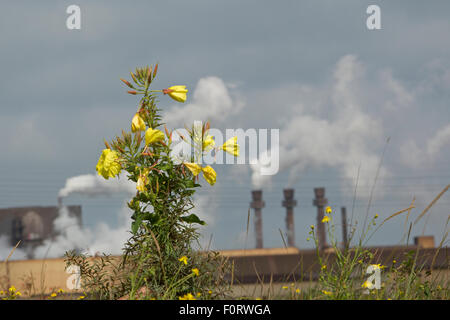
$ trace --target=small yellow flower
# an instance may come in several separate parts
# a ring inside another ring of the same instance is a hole
[[[145,141],[146,145],[152,144],[158,142],[160,142],[164,140],[164,133],[161,131],[157,129],[148,128],[145,133]]]
[[[179,297],[179,300],[196,300],[194,296],[190,293],[187,294]]]
[[[325,208],[327,214],[330,214],[332,212],[332,208],[329,206],[327,206],[326,209]]]
[[[207,135],[206,138],[203,139],[202,148],[203,151],[207,152],[211,150],[214,146],[215,145],[215,141],[213,136]]]
[[[327,266],[326,265],[322,265],[321,268],[321,270],[326,270],[327,268]]]
[[[331,295],[332,293],[332,292],[324,290],[322,290],[322,293],[326,295]]]
[[[224,143],[220,149],[223,149],[224,151],[229,153],[237,157],[239,156],[239,150],[240,148],[238,144],[237,143],[237,136],[234,137],[229,139]]]
[[[193,268],[192,271],[196,276],[199,276],[199,270],[197,268]]]
[[[363,288],[366,288],[371,289],[373,285],[373,283],[369,281],[365,281],[362,285]]]
[[[192,163],[184,162],[184,165],[191,171],[194,176],[196,176],[202,171],[202,167],[199,165],[195,163]]]
[[[18,291],[16,292],[15,293],[16,296],[21,296],[22,294]]]
[[[200,297],[201,295],[201,293],[199,291],[197,294],[197,297]]]
[[[210,290],[208,290],[208,294],[212,294],[212,291]]]
[[[140,113],[136,113],[132,119],[132,123],[131,128],[132,132],[144,131],[147,128],[143,119],[139,114]]]
[[[60,289],[56,292],[62,294],[62,293],[66,292],[62,289]]]
[[[187,265],[188,258],[185,256],[181,256],[183,257],[179,258],[179,261],[185,263],[183,264]]]
[[[393,264],[397,263],[396,262],[395,258],[393,261]]]
[[[17,289],[13,286],[12,286],[8,289],[10,293],[11,292],[15,292],[16,290]]]
[[[163,89],[163,93],[165,94],[169,94],[170,97],[175,100],[179,102],[185,102],[186,98],[186,94],[188,91],[185,85],[175,85],[177,86],[172,86],[166,89]]]
[[[331,221],[330,220],[329,216],[324,216],[324,217],[321,222],[324,223]]]
[[[58,296],[57,295],[56,293],[53,293],[49,296],[54,297]]]
[[[314,229],[314,225],[310,225],[310,227],[313,231]]]
[[[210,166],[209,165],[203,168],[202,167],[203,176],[207,182],[211,185],[214,185],[216,182],[216,173],[214,169]]]
[[[122,168],[119,162],[119,154],[115,151],[108,149],[104,149],[100,157],[96,166],[96,170],[98,174],[102,176],[106,179],[112,178],[119,174]]]
[[[384,265],[378,264],[373,264],[371,265],[375,268],[373,269],[383,269],[386,267]]]
[[[297,288],[295,291],[297,294],[300,293],[300,289]]]
[[[79,299],[76,300],[81,300],[85,299],[85,296],[83,295],[77,298]]]
[[[359,264],[362,264],[363,262],[361,259],[357,261]]]
[[[376,219],[380,216],[378,214],[375,214],[374,218]]]
[[[148,175],[150,171],[149,168],[145,168],[140,174],[136,185],[136,189],[141,192],[143,192],[145,191],[145,187],[148,183],[149,179],[148,180]]]
[[[288,289],[288,287],[286,286],[282,286],[282,289]]]

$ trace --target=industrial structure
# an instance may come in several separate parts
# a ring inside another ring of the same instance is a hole
[[[34,259],[34,249],[43,244],[44,240],[48,239],[52,239],[58,235],[54,227],[54,221],[58,216],[62,205],[60,200],[58,206],[46,206],[20,207],[0,209],[0,236],[6,236],[11,246],[15,246],[19,242],[19,247],[26,252],[29,259]],[[70,217],[76,217],[78,224],[82,226],[82,213],[81,206],[76,205],[66,206]]]

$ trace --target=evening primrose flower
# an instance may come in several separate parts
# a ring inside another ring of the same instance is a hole
[[[136,113],[132,119],[132,124],[131,126],[132,132],[143,131],[147,128],[143,119],[139,114],[140,113]]]
[[[239,156],[239,146],[237,143],[237,136],[234,137],[229,139],[222,145],[221,149],[225,150],[224,151],[229,153],[237,157]]]
[[[371,289],[373,285],[373,283],[369,281],[366,280],[362,285],[362,289],[363,288]]]
[[[203,176],[207,182],[211,185],[214,185],[216,182],[216,173],[214,169],[210,166],[209,165],[201,169],[203,173]]]
[[[183,264],[187,265],[187,260],[189,259],[185,256],[181,256],[183,257],[179,258],[179,261],[185,263]]]
[[[150,171],[149,168],[145,168],[140,174],[136,185],[136,189],[141,192],[143,192],[145,191],[145,187],[148,183],[149,179],[148,180],[148,175]]]
[[[164,140],[164,133],[161,131],[157,129],[148,128],[145,133],[145,141],[146,145],[148,145],[154,143],[159,142]]]
[[[202,150],[205,152],[207,152],[211,150],[213,148],[215,144],[214,137],[210,135],[207,135],[203,140],[202,146]]]
[[[186,98],[186,94],[188,91],[185,85],[175,85],[177,86],[172,86],[166,89],[163,89],[163,93],[165,94],[169,94],[170,97],[175,100],[179,102],[185,102]]]
[[[199,272],[198,268],[193,268],[192,271],[196,276],[199,276]]]
[[[331,221],[330,220],[329,216],[324,216],[324,217],[321,222],[324,223]]]
[[[194,176],[196,176],[202,171],[202,167],[199,165],[195,163],[184,162],[184,165],[191,171]]]
[[[118,160],[120,155],[115,151],[108,149],[104,149],[100,157],[96,166],[96,170],[98,174],[102,176],[106,179],[112,178],[119,174],[122,168]]]
[[[326,295],[331,295],[332,293],[332,292],[324,290],[322,290],[322,293]]]
[[[332,212],[332,208],[329,206],[327,206],[326,209],[326,213],[329,214]]]

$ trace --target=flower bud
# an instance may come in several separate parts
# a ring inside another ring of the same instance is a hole
[[[138,114],[140,113],[136,113],[132,119],[132,121],[131,128],[132,132],[143,131],[146,129],[146,126],[144,121],[140,115]]]

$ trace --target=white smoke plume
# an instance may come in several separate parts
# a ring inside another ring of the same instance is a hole
[[[329,105],[316,107],[312,111],[301,101],[293,108],[299,111],[293,113],[280,132],[280,170],[289,170],[290,186],[301,172],[308,168],[334,167],[338,169],[343,177],[355,183],[357,170],[360,163],[363,175],[359,177],[360,183],[372,184],[380,161],[384,137],[381,123],[367,113],[363,105],[358,98],[359,82],[364,74],[364,68],[354,55],[347,55],[340,59],[336,66],[330,86],[325,90],[321,90],[323,96],[320,101]],[[260,188],[266,183],[270,182],[270,176],[260,176],[259,171],[261,164],[252,165],[252,183],[255,188]],[[382,169],[379,175],[383,176],[387,174],[386,170]],[[267,152],[259,156],[263,158],[269,158]],[[328,112],[319,112],[326,108]]]
[[[98,224],[94,229],[84,228],[79,225],[76,217],[71,217],[67,208],[63,206],[59,210],[59,215],[54,221],[53,225],[56,236],[52,239],[46,239],[42,245],[35,249],[34,254],[36,259],[62,257],[66,251],[77,249],[84,253],[92,256],[98,254],[104,253],[117,255],[121,253],[124,244],[129,237],[129,231],[131,223],[131,212],[125,205],[119,212],[120,223],[118,227],[113,228],[104,223]]]
[[[225,83],[220,78],[211,76],[212,77],[201,78],[198,82],[194,91],[192,102],[186,105],[178,106],[174,107],[164,114],[163,121],[172,127],[182,127],[186,124],[188,126],[192,125],[195,121],[205,121],[210,120],[214,123],[223,123],[224,119],[240,111],[244,104],[239,97],[233,97]]]
[[[98,175],[87,174],[73,177],[66,180],[65,187],[59,191],[59,197],[66,197],[73,193],[90,196],[107,195],[117,193],[134,194],[136,191],[136,184],[128,179],[124,174],[119,175],[119,178],[109,179],[107,180]]]

